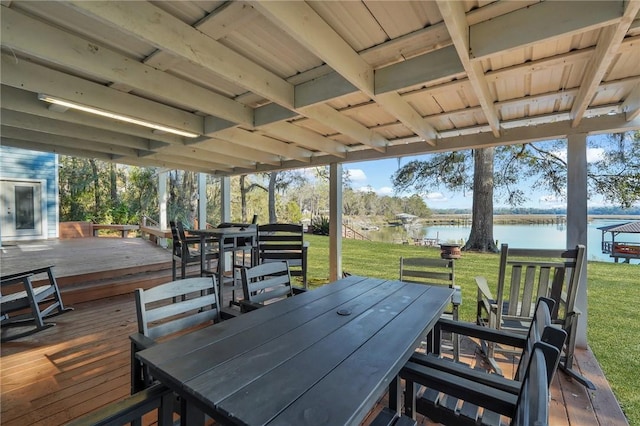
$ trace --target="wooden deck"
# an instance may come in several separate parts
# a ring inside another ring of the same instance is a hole
[[[161,273],[165,276],[156,280],[166,282],[170,277],[169,252],[139,239],[103,238],[86,238],[74,240],[61,240],[2,247],[2,273],[7,274],[27,264],[35,268],[35,262],[50,262],[56,264],[56,273],[65,285],[67,293],[63,293],[64,302],[76,309],[52,319],[58,325],[28,337],[3,344],[0,351],[1,409],[0,418],[3,425],[60,425],[111,402],[122,399],[129,394],[129,380],[130,350],[128,336],[136,330],[135,308],[131,289],[120,295],[81,303],[67,301],[73,298],[74,290],[104,281],[108,275],[129,275],[126,286],[117,280],[111,287],[120,287],[119,291],[132,287],[152,285],[147,276]],[[577,350],[576,363],[580,372],[595,383],[597,391],[588,391],[559,372],[553,382],[550,425],[629,425],[626,420],[591,350]],[[475,341],[464,341],[462,360],[472,365],[483,362],[478,355]],[[510,374],[516,362],[504,358],[502,365],[505,374]],[[424,418],[420,424],[428,425],[433,424]],[[108,270],[110,265],[116,265],[116,269]],[[105,289],[100,294],[109,294]]]
[[[55,264],[55,273],[65,304],[73,304],[132,292],[135,287],[147,288],[171,280],[171,252],[141,238],[90,238],[53,239],[34,242],[12,243],[0,247],[1,271],[3,275],[14,273],[44,265]]]
[[[1,419],[4,426],[41,425],[60,425],[111,402],[122,399],[129,394],[129,345],[128,336],[136,330],[134,301],[130,294],[75,305],[75,310],[55,318],[56,326],[23,339],[3,344],[1,350]],[[589,392],[582,386],[569,380],[564,374],[558,373],[553,385],[551,407],[551,425],[628,425],[591,351],[579,350],[575,356],[581,372],[596,384],[598,390]],[[466,350],[462,360],[471,363],[481,362],[475,354],[475,342],[468,341],[462,347]],[[504,362],[505,375],[511,366]],[[432,424],[423,418],[421,424]]]

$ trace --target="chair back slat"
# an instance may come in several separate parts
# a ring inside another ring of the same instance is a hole
[[[243,268],[241,272],[244,297],[247,301],[260,304],[282,298],[283,297],[293,296],[293,290],[291,286],[291,277],[287,261],[265,263],[249,268]]]
[[[421,257],[400,257],[400,280],[406,282],[437,285],[446,285],[452,288],[455,284],[454,260],[445,259],[427,258]]]
[[[220,310],[218,292],[214,277],[205,277],[189,278],[170,282],[145,290],[136,288],[135,295],[138,324],[138,332],[154,340],[204,323],[220,321]]]

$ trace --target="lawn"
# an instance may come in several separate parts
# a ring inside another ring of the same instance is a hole
[[[640,425],[640,311],[640,265],[619,264],[600,262],[588,262],[588,302],[589,306],[588,329],[588,341],[631,425]],[[432,248],[357,240],[343,240],[342,269],[353,274],[384,278],[397,278],[399,274],[399,257],[422,255],[429,257],[439,257],[439,248]],[[462,285],[463,303],[460,309],[460,319],[468,321],[475,321],[476,288],[474,276],[484,275],[495,291],[499,259],[497,254],[466,253],[455,263],[456,284]],[[309,253],[309,279],[311,286],[322,285],[328,281],[328,237],[308,235],[306,239],[310,242]]]

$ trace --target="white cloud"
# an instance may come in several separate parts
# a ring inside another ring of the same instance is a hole
[[[603,148],[588,148],[586,153],[587,157],[587,162],[590,163],[601,160],[603,158],[605,151]],[[562,151],[552,151],[551,153],[565,161],[567,161],[567,151],[566,150]]]
[[[347,171],[349,178],[352,182],[365,182],[367,181],[367,177],[365,173],[362,169],[348,169]]]
[[[587,162],[590,163],[597,161],[599,161],[603,159],[605,151],[603,148],[588,148],[587,151]]]
[[[393,188],[389,187],[382,187],[377,190],[374,191],[379,195],[385,195],[389,196],[393,195]]]
[[[439,192],[430,192],[432,193],[427,193],[424,197],[427,201],[440,203],[441,202],[447,202],[449,199],[443,194]]]

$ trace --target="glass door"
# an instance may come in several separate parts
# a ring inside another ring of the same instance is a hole
[[[14,237],[43,236],[42,209],[42,183],[38,181],[24,181],[2,180],[0,184],[1,231],[2,239],[7,240]]]

